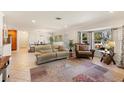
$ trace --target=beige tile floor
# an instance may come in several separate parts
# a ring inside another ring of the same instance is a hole
[[[27,49],[21,49],[21,50],[17,52],[13,52],[12,55],[12,62],[10,72],[10,79],[9,77],[7,81],[10,82],[29,82],[31,81],[30,72],[30,68],[36,67],[37,65],[35,63],[36,59],[33,53],[28,53]],[[114,65],[108,65],[101,63],[99,58],[97,57],[93,57],[95,58],[91,61],[94,63],[109,69],[119,73],[121,74],[121,77],[124,77],[124,70],[119,68]]]

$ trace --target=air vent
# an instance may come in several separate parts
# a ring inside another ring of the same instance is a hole
[[[57,17],[56,16],[56,20],[61,20],[63,18]]]

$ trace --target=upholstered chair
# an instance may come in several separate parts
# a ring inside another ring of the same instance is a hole
[[[90,50],[90,45],[86,44],[84,44],[76,43],[75,46],[76,57],[79,58],[88,58],[92,57],[93,60],[95,50],[91,49]]]

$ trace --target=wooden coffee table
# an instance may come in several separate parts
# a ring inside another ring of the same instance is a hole
[[[102,56],[100,61],[103,62],[104,62],[109,65],[109,63],[110,65],[112,61],[114,65],[115,64],[116,64],[113,58],[115,54],[115,53],[108,51],[101,50],[100,53],[101,51]],[[107,60],[107,62],[104,60],[108,58],[110,60]]]

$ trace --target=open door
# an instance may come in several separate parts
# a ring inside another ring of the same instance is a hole
[[[8,37],[11,41],[12,46],[12,50],[17,50],[17,31],[15,30],[8,30]]]

